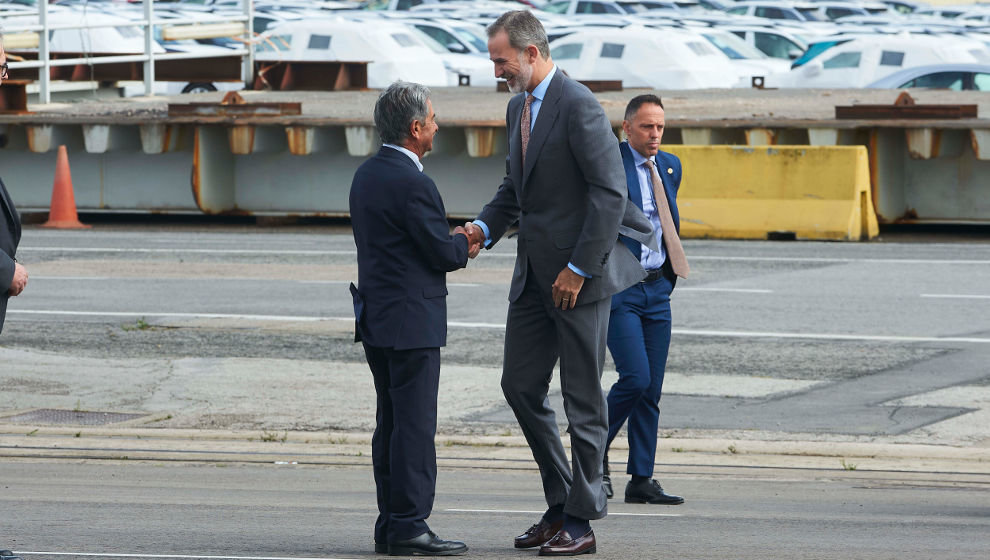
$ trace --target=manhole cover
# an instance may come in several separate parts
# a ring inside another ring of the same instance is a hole
[[[78,411],[51,409],[40,409],[12,416],[0,418],[0,421],[10,423],[39,424],[49,424],[94,425],[102,425],[125,421],[145,416],[145,414],[135,414],[92,411]]]

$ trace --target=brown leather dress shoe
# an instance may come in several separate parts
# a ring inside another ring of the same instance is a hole
[[[572,538],[566,530],[561,530],[549,541],[540,548],[539,553],[540,556],[571,556],[583,554],[594,554],[596,551],[596,541],[593,530],[589,530],[586,534],[578,538]]]
[[[541,518],[540,522],[532,526],[522,535],[515,537],[514,542],[515,548],[531,548],[543,545],[553,538],[563,526],[563,521],[562,519],[552,524]]]

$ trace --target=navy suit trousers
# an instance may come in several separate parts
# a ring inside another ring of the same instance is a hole
[[[376,523],[374,536],[376,543],[384,544],[416,537],[430,530],[425,520],[433,508],[437,470],[435,444],[437,421],[437,404],[440,364],[440,348],[429,348],[397,351],[391,348],[375,347],[364,343],[366,357],[373,375],[377,396],[377,423],[372,442],[373,468],[380,514]]]
[[[659,420],[659,403],[671,336],[671,319],[670,296],[673,287],[669,279],[662,277],[656,281],[637,284],[613,296],[608,331],[607,345],[615,363],[619,378],[607,395],[609,418],[608,444],[612,442],[622,425],[626,422],[630,452],[627,464],[627,474],[648,477],[653,476]]]

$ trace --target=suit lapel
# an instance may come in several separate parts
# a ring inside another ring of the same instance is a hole
[[[627,142],[620,143],[620,154],[621,152],[627,183],[628,195],[630,200],[641,210],[643,209],[643,203],[641,190],[639,182],[639,178],[631,150]]]
[[[18,244],[21,236],[21,223],[18,215],[6,189],[4,185],[0,179],[0,203],[3,207],[4,212],[7,214],[9,221],[13,224],[14,228],[13,232],[14,236],[15,245]]]
[[[526,157],[526,164],[523,170],[523,177],[522,184],[525,185],[543,146],[546,141],[558,115],[558,104],[562,91],[563,78],[562,71],[558,68],[551,81],[541,103],[538,115],[529,140]],[[517,122],[521,121],[521,110],[520,117]]]
[[[679,234],[679,214],[676,202],[676,195],[674,186],[673,165],[673,161],[667,161],[666,154],[661,151],[655,157],[655,164],[664,186],[665,195],[671,212],[671,217]]]

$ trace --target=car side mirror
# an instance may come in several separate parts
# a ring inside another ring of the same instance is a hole
[[[791,48],[793,49],[788,50],[787,54],[789,59],[793,61],[800,57],[803,53],[801,50],[795,48]]]
[[[467,53],[468,49],[463,45],[459,43],[455,42],[451,42],[446,45],[446,48],[450,51],[456,53]]]
[[[810,61],[804,65],[805,70],[804,72],[805,76],[812,77],[817,76],[821,74],[824,68],[823,63],[815,58],[814,60]]]

